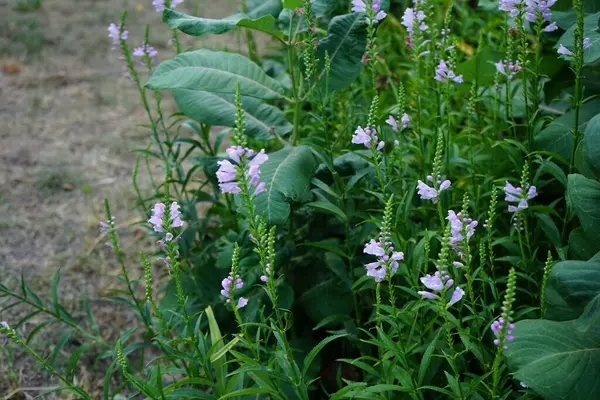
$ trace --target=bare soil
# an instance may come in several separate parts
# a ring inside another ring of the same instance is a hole
[[[144,215],[135,205],[136,196],[131,184],[136,149],[144,148],[149,140],[148,132],[142,125],[146,122],[133,81],[126,77],[118,51],[112,49],[106,28],[110,22],[118,22],[121,8],[128,9],[129,42],[133,48],[142,42],[145,24],[151,25],[150,40],[162,60],[173,55],[169,32],[149,0],[42,0],[40,9],[20,11],[16,4],[34,4],[35,0],[3,0],[0,6],[0,282],[18,292],[21,273],[33,290],[46,299],[50,299],[50,284],[56,269],[61,268],[60,296],[62,305],[85,323],[83,296],[88,296],[104,339],[110,342],[138,322],[131,310],[106,298],[111,289],[122,285],[116,278],[119,272],[110,249],[104,247],[105,238],[100,236],[97,225],[103,218],[103,200],[108,197],[118,225],[123,247],[133,274],[140,274],[136,256],[139,251],[152,245],[140,225]],[[31,398],[58,384],[15,345],[0,349],[0,398]],[[97,398],[101,397],[106,362],[90,356],[81,362],[76,376],[80,383]],[[229,15],[236,6],[233,0],[187,0],[181,9],[188,12],[199,10],[202,16],[221,17]],[[47,357],[64,329],[56,323],[43,329],[31,343],[32,348]],[[227,35],[194,40],[184,38],[184,47],[236,48],[235,39]],[[0,319],[14,325],[32,310],[21,306],[2,311],[10,302],[0,298]],[[23,338],[48,316],[38,314],[17,329]],[[70,351],[85,339],[75,335],[57,357],[65,361]],[[153,192],[145,168],[139,175],[141,188],[146,196]],[[42,398],[69,398],[67,394],[43,395]],[[159,166],[151,164],[150,169],[159,173]],[[176,111],[167,101],[167,112]]]

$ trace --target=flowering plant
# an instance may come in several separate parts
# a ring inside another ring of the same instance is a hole
[[[126,13],[108,28],[109,45],[118,46],[148,117],[151,144],[143,153],[160,161],[165,174],[149,194],[139,188],[140,158],[136,161],[133,185],[146,231],[157,240],[154,250],[141,255],[139,277],[125,264],[109,202],[101,228],[122,270],[119,301],[134,308],[141,322],[114,341],[104,338],[93,322],[82,324],[61,306],[55,281],[51,307],[23,284],[22,294],[0,284],[0,292],[62,323],[111,358],[104,398],[141,395],[147,398],[255,398],[298,399],[321,398],[467,398],[510,399],[528,395],[554,399],[600,398],[600,379],[593,371],[598,362],[599,321],[600,132],[596,87],[584,83],[600,55],[597,14],[587,15],[581,0],[576,0],[569,18],[555,19],[551,11],[554,1],[502,0],[494,12],[425,0],[414,1],[408,9],[390,1],[355,0],[342,3],[305,0],[241,1],[239,12],[221,20],[188,15],[183,1],[152,1],[167,25],[175,56],[164,57],[145,39],[131,51],[135,28],[127,25]],[[23,346],[61,383],[60,389],[91,398],[78,384],[74,367],[64,372],[54,363],[61,347],[50,359],[39,354],[22,339],[22,321],[2,321],[0,334],[7,346]],[[243,37],[247,53],[184,48],[182,35],[196,37],[227,32]],[[161,101],[171,95],[178,108],[171,123]],[[253,35],[258,31],[269,36],[273,52],[265,52]],[[124,383],[111,387],[111,376],[118,376]],[[145,348],[157,357],[145,360]],[[141,68],[132,57],[144,58]]]

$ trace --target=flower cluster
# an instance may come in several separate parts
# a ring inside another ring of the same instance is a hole
[[[163,225],[165,221],[164,215],[166,207],[164,203],[158,203],[154,205],[151,218],[148,221],[153,227],[156,232],[164,232],[165,228]],[[180,217],[180,207],[176,202],[172,202],[169,208],[170,223],[170,227],[166,227],[167,230],[174,228],[180,227],[184,224]]]
[[[249,179],[249,183],[256,188],[253,194],[257,195],[265,191],[265,183],[260,181],[260,166],[269,159],[264,149],[257,153],[254,150],[240,146],[232,146],[226,150],[228,157],[238,165],[233,164],[228,160],[217,161],[219,168],[216,174],[221,192],[226,193],[238,194],[242,191],[239,185],[240,174]],[[251,158],[249,162],[246,161]]]
[[[521,66],[519,60],[514,63],[510,60],[499,60],[495,65],[497,72],[507,77],[508,80],[512,80],[517,73],[521,71]]]
[[[1,321],[0,324],[6,328],[10,328],[7,322],[5,321]],[[5,346],[7,342],[8,338],[9,337],[5,336],[2,341],[2,346]]]
[[[373,23],[376,24],[386,18],[387,14],[384,10],[381,10],[381,0],[373,0],[371,7],[374,16]],[[367,5],[364,0],[352,0],[352,12],[367,12]],[[369,24],[372,22],[367,18],[366,22]]]
[[[382,232],[379,240],[377,242],[373,238],[369,243],[365,244],[364,253],[379,257],[377,261],[366,264],[367,275],[373,277],[376,282],[381,282],[386,276],[388,269],[393,274],[398,270],[398,261],[404,260],[404,254],[395,250],[392,242],[387,239],[389,233],[385,232]]]
[[[457,213],[449,209],[447,219],[450,224],[450,246],[458,251],[461,256],[463,254],[461,246],[462,244],[466,244],[473,235],[479,222],[468,217],[463,217],[461,212]]]
[[[551,20],[552,13],[550,9],[556,2],[556,0],[525,0],[526,7],[524,16],[527,21],[534,23],[540,21],[550,22]],[[557,29],[556,23],[552,23],[545,28],[545,31],[549,32]]]
[[[435,75],[434,79],[440,82],[443,82],[451,80],[457,83],[463,83],[463,76],[459,75],[457,76],[453,70],[451,65],[449,66],[444,59],[441,59],[435,70]]]
[[[418,194],[422,200],[432,200],[433,203],[436,204],[438,200],[439,193],[447,189],[451,186],[451,180],[446,180],[442,181],[440,173],[437,176],[437,180],[433,183],[433,187],[429,186],[425,183],[419,179],[417,184]],[[434,179],[432,175],[427,176],[427,181],[433,182]]]
[[[498,4],[500,10],[509,14],[512,18],[516,17],[519,13],[519,9],[521,4],[521,0],[500,0]]]
[[[228,277],[223,279],[221,283],[223,288],[220,293],[226,298],[226,303],[230,303],[231,299],[230,298],[230,292],[233,284],[235,289],[241,289],[244,284],[242,280],[238,275],[234,276],[230,274]],[[238,298],[237,307],[242,308],[246,306],[249,300],[243,297]]]
[[[427,25],[424,21],[425,17],[425,13],[423,11],[419,10],[415,12],[415,9],[411,8],[407,8],[403,15],[401,24],[405,27],[411,39],[414,33],[415,25],[418,24],[419,30],[424,31],[428,29]]]
[[[420,278],[420,280],[426,288],[432,291],[418,291],[417,293],[424,298],[429,299],[437,299],[441,296],[432,292],[441,292],[452,287],[454,284],[454,280],[444,271],[437,271],[432,275],[428,274]],[[457,286],[453,292],[448,304],[450,306],[456,303],[462,299],[465,293],[463,289]]]
[[[511,342],[515,339],[512,333],[515,327],[516,326],[512,323],[505,324],[507,323],[503,317],[499,317],[498,320],[494,321],[491,326],[491,329],[496,337],[497,338],[493,340],[495,345],[500,345],[502,336],[507,342]],[[507,346],[502,347],[506,350]]]
[[[572,51],[567,48],[562,44],[559,44],[559,48],[557,49],[557,53],[561,55],[569,56],[573,55]],[[589,48],[591,44],[590,39],[589,37],[585,37],[583,40],[583,46],[584,50]]]
[[[165,0],[153,0],[152,3],[156,10],[156,12],[160,12],[164,11],[165,7]],[[170,7],[171,9],[175,9],[177,5],[181,4],[185,0],[171,0],[170,3]]]
[[[352,138],[352,143],[357,144],[362,144],[367,148],[371,148],[376,146],[377,150],[381,150],[385,146],[385,142],[378,140],[376,129],[367,127],[363,129],[361,126],[358,126]]]
[[[135,57],[143,57],[147,54],[150,59],[154,59],[157,55],[158,53],[156,49],[155,49],[151,46],[147,44],[134,48],[133,55]]]
[[[505,184],[504,191],[506,195],[504,199],[510,203],[515,203],[516,205],[508,205],[508,211],[513,213],[517,213],[523,210],[528,208],[528,201],[536,197],[537,195],[537,191],[535,186],[526,185],[524,190],[522,187],[515,187],[507,181]]]
[[[120,40],[126,40],[128,37],[128,32],[127,30],[123,30],[123,31],[120,35],[121,26],[113,23],[111,23],[108,27],[107,29],[109,33],[108,32],[108,37],[112,39],[113,49],[120,43]]]
[[[398,126],[398,122],[394,117],[393,115],[389,115],[388,119],[385,122],[392,127],[393,131],[398,132],[399,130]],[[401,128],[399,129],[404,129],[408,127],[408,123],[410,120],[410,118],[407,113],[404,113],[401,118],[400,123],[401,121]]]

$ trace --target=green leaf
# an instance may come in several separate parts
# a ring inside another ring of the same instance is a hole
[[[583,260],[588,260],[600,251],[600,243],[591,239],[585,232],[582,227],[578,227],[572,231],[569,236],[569,249],[578,259]]]
[[[580,316],[586,304],[592,299],[600,294],[600,262],[582,261],[576,261],[570,260],[557,263],[553,268],[549,276],[546,292],[546,299],[548,307],[548,318],[555,320],[567,320],[576,318]]]
[[[329,24],[328,31],[325,37],[319,41],[316,53],[319,63],[318,71],[323,87],[326,85],[326,72],[324,66],[325,52],[327,52],[330,58],[331,68],[328,83],[328,90],[340,91],[346,88],[360,75],[363,66],[362,57],[366,48],[366,24],[364,24],[364,14],[360,13],[352,13],[334,17]]]
[[[584,135],[584,140],[583,144],[584,148],[584,155],[586,160],[596,171],[600,171],[600,114],[598,114],[590,120],[586,128]]]
[[[256,19],[251,19],[245,18],[240,20],[236,25],[240,27],[244,27],[263,32],[269,34],[283,42],[286,36],[279,29],[278,25],[277,20],[274,16],[270,15],[266,15]]]
[[[282,9],[282,0],[248,0],[247,3],[248,13],[247,11],[248,16],[252,19],[256,19],[266,15],[271,15],[277,17]]]
[[[580,174],[572,174],[568,176],[568,184],[566,196],[569,204],[572,208],[579,219],[584,230],[593,240],[600,240],[600,183],[594,180],[589,179]]]
[[[349,334],[339,334],[337,335],[329,336],[318,343],[310,352],[304,359],[302,373],[302,377],[306,376],[306,374],[310,366],[314,359],[325,346],[329,343],[339,338],[347,336]]]
[[[575,110],[570,111],[557,118],[539,133],[536,137],[536,146],[538,150],[548,150],[556,153],[569,160],[571,156],[573,148],[573,137],[572,132],[575,122]],[[584,132],[588,122],[597,114],[600,107],[600,99],[595,99],[583,104],[580,109],[579,122],[579,129]]]
[[[332,214],[338,218],[342,222],[347,222],[347,217],[343,211],[337,206],[332,203],[325,201],[317,201],[311,202],[306,204],[306,206],[313,208],[317,210]]]
[[[286,9],[295,10],[295,9],[303,6],[304,1],[302,0],[283,0],[283,7]]]
[[[56,360],[56,358],[63,347],[65,346],[72,335],[73,331],[71,330],[67,330],[60,338],[54,347],[53,351],[48,359],[48,364],[52,366],[54,366],[54,364]]]
[[[188,117],[199,122],[210,125],[234,127],[236,110],[235,105],[234,95],[185,89],[175,89],[172,94],[180,110]],[[241,101],[244,112],[246,127],[246,134],[258,140],[267,140],[273,137],[273,131],[281,136],[289,133],[293,128],[283,113],[278,108],[264,103],[258,99],[250,97],[242,96]]]
[[[507,359],[509,367],[514,373],[516,379],[524,382],[534,391],[547,400],[559,399],[564,400],[593,399],[600,398],[600,374],[598,370],[600,363],[600,297],[597,296],[587,307],[579,319],[570,321],[561,322],[542,320],[525,320],[516,323],[514,342],[508,344]]]
[[[166,9],[163,14],[163,19],[168,25],[171,30],[177,29],[191,36],[200,36],[225,33],[237,27],[244,27],[264,32],[273,36],[284,41],[284,35],[278,28],[277,21],[273,15],[264,15],[256,19],[251,19],[243,14],[237,14],[221,19],[211,19],[192,16],[172,10]]]
[[[227,32],[233,29],[237,26],[237,22],[245,17],[241,14],[238,14],[227,17],[223,19],[213,19],[190,16],[186,14],[169,9],[165,9],[163,13],[163,22],[166,22],[170,30],[177,29],[191,36],[200,36],[212,34],[219,34]]]
[[[261,167],[261,178],[266,184],[266,191],[257,197],[256,202],[258,211],[264,214],[269,224],[284,224],[289,216],[291,209],[290,203],[301,201],[309,191],[311,178],[318,165],[316,160],[309,147],[305,146],[286,147],[269,155],[269,159]]]
[[[183,53],[170,60],[165,61],[159,64],[146,86],[152,89],[182,89],[199,90],[209,92],[235,94],[239,82],[241,95],[266,99],[277,99],[283,97],[283,87],[275,80],[271,78],[258,66],[245,57],[238,54],[201,49],[196,51]]]
[[[551,216],[547,214],[535,214],[538,220],[542,229],[545,233],[550,242],[554,246],[558,248],[561,247],[560,233],[558,229]]]
[[[463,75],[464,82],[472,82],[476,77],[478,80],[478,85],[487,85],[493,83],[496,70],[494,63],[503,58],[504,54],[486,47],[479,53],[460,64],[456,68],[456,75]]]
[[[584,50],[584,63],[587,64],[591,63],[600,58],[600,32],[598,32],[600,15],[600,12],[586,16],[584,19],[584,23],[583,38],[589,38],[590,42],[590,46]],[[573,51],[574,33],[577,25],[575,24],[565,32],[559,40],[556,46],[557,47],[561,44]]]
[[[60,315],[61,314],[61,310],[59,302],[58,293],[58,285],[60,280],[60,276],[61,268],[58,268],[55,273],[52,280],[51,285],[51,289],[52,305],[56,313]]]
[[[208,321],[212,347],[214,354],[219,353],[224,348],[223,339],[216,319],[211,307],[209,305],[205,310]],[[227,372],[226,358],[220,357],[213,362],[218,385],[222,391],[225,387]]]

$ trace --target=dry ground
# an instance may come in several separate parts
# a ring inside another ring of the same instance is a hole
[[[151,44],[159,50],[161,60],[172,54],[169,35],[149,0],[42,0],[40,9],[26,12],[16,10],[17,3],[33,4],[36,0],[0,0],[0,282],[15,289],[22,272],[34,291],[49,298],[51,276],[62,266],[60,294],[65,307],[82,317],[82,296],[86,293],[103,329],[102,336],[109,341],[135,323],[132,312],[102,298],[118,283],[115,277],[118,271],[97,230],[97,222],[103,219],[102,203],[105,196],[109,199],[121,230],[125,251],[133,263],[140,248],[149,245],[143,230],[135,225],[143,216],[134,208],[135,196],[131,187],[131,172],[135,157],[134,149],[145,147],[149,139],[147,131],[139,125],[145,122],[133,82],[124,76],[123,67],[117,53],[111,49],[106,29],[109,22],[117,22],[121,8],[128,9],[129,42],[135,46],[142,40],[145,23],[151,23]],[[17,348],[9,346],[0,353],[0,397],[29,398],[40,393],[39,387],[50,387],[57,384]],[[235,5],[233,0],[186,0],[184,10],[192,12],[196,6],[203,16],[220,17],[230,14]],[[85,386],[98,396],[102,387],[103,365],[94,365],[92,359],[83,363],[78,376]],[[43,331],[31,345],[46,356],[51,352],[53,342],[60,333],[57,324]],[[213,48],[236,47],[231,35],[204,39],[200,45]],[[27,309],[17,307],[0,313],[0,320],[17,321],[27,313]],[[46,317],[38,315],[18,330],[24,336]],[[150,190],[147,174],[143,173],[141,185],[147,194]],[[64,395],[46,398],[68,398]]]

